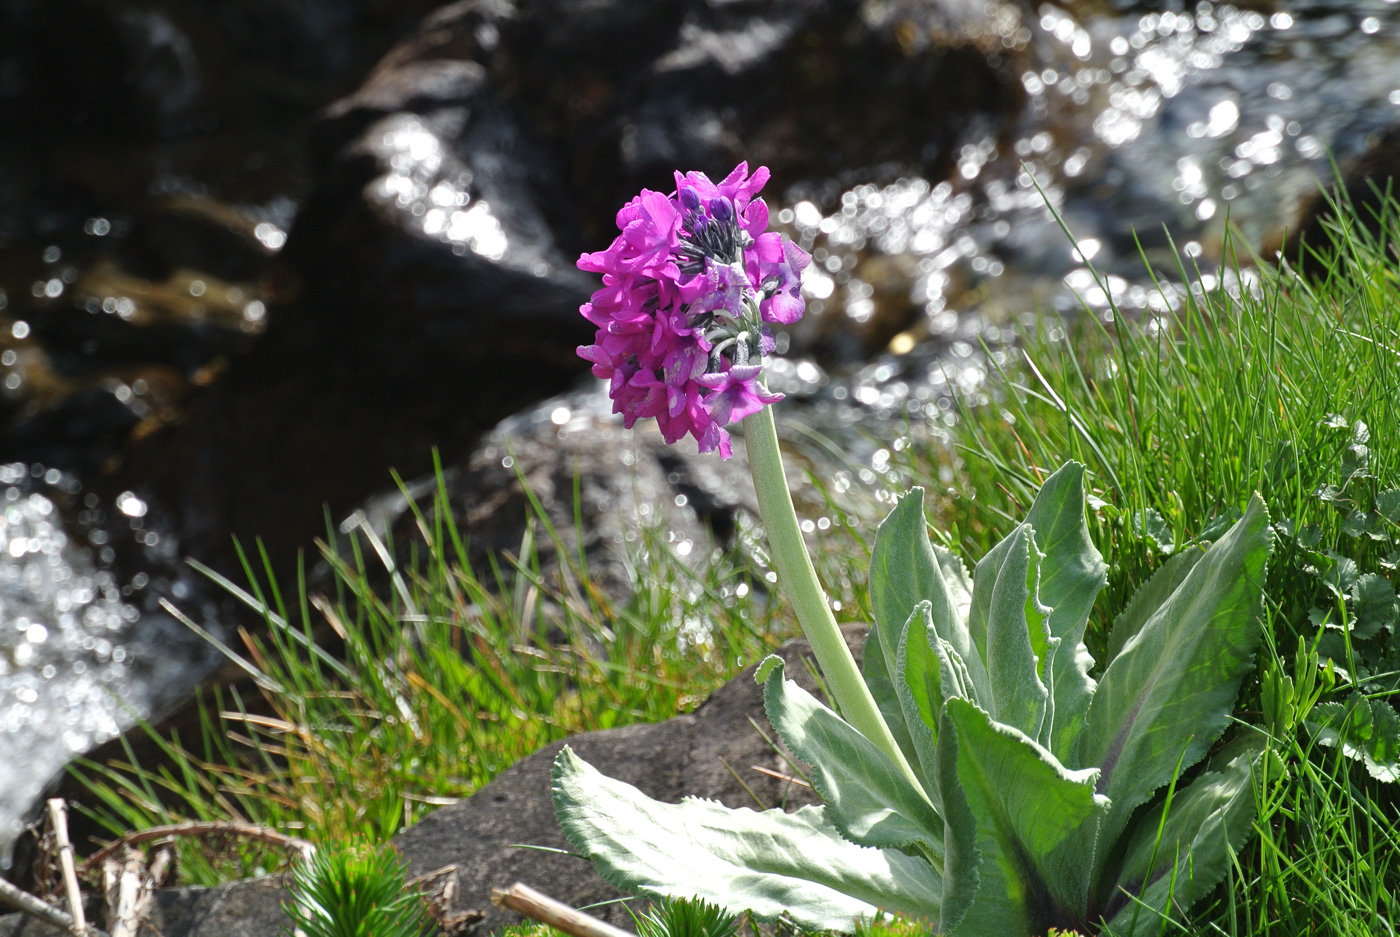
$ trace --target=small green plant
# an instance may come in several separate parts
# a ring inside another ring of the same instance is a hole
[[[1280,524],[1280,532],[1290,539],[1304,573],[1315,581],[1319,604],[1308,609],[1308,621],[1320,630],[1316,650],[1353,689],[1345,700],[1327,701],[1312,708],[1305,725],[1323,745],[1337,748],[1347,757],[1362,763],[1373,778],[1388,782],[1400,781],[1400,721],[1393,704],[1400,695],[1400,606],[1393,581],[1400,563],[1400,489],[1382,487],[1371,467],[1369,426],[1361,420],[1350,423],[1339,414],[1330,414],[1318,424],[1338,453],[1338,470],[1333,482],[1317,487],[1314,496],[1340,519],[1340,531],[1326,544],[1320,524]]]
[[[319,850],[310,860],[295,866],[289,900],[284,906],[289,921],[282,932],[289,937],[427,937],[433,926],[423,895],[407,886],[403,862],[392,848],[348,845]]]
[[[855,927],[855,937],[928,937],[929,929],[928,923],[917,919],[889,915],[881,913],[872,918],[858,920]]]
[[[634,916],[638,937],[736,937],[741,919],[717,905],[699,899],[685,898],[664,898],[654,904],[640,916]]]
[[[849,930],[855,919],[886,910],[927,920],[942,934],[1039,936],[1051,927],[1126,937],[1158,933],[1179,909],[1188,908],[1221,881],[1250,830],[1254,812],[1253,772],[1264,748],[1261,735],[1241,735],[1216,754],[1203,772],[1184,778],[1226,730],[1242,677],[1252,670],[1272,527],[1258,497],[1211,548],[1187,550],[1144,585],[1115,624],[1110,658],[1096,683],[1082,636],[1107,570],[1085,527],[1083,467],[1070,463],[1046,480],[1023,523],[982,558],[970,579],[958,559],[929,543],[920,489],[904,497],[879,529],[871,561],[870,593],[875,618],[864,653],[864,681],[905,758],[902,766],[878,744],[784,677],[781,658],[771,657],[758,670],[770,721],[789,748],[809,766],[824,807],[756,813],[693,799],[674,805],[653,802],[628,785],[604,777],[565,747],[553,770],[556,810],[569,840],[616,886],[654,896],[700,893],[730,910],[769,919],[785,913],[804,927]],[[655,836],[657,829],[687,831],[685,839]]]

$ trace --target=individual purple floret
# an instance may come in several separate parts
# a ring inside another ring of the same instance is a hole
[[[675,173],[676,190],[668,195],[646,189],[620,210],[616,222],[621,233],[606,250],[580,256],[579,269],[602,274],[603,285],[580,310],[598,329],[594,344],[578,349],[597,377],[608,380],[614,407],[629,428],[640,418],[655,417],[668,444],[692,434],[703,453],[718,449],[724,459],[732,454],[727,426],[781,399],[761,383],[763,359],[774,348],[769,323],[792,324],[802,315],[801,276],[811,257],[783,235],[767,231],[769,209],[757,195],[770,176],[763,166],[750,175],[745,162],[717,185],[701,172]]]

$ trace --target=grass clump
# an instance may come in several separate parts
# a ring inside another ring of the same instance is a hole
[[[736,937],[740,924],[740,919],[715,905],[700,899],[674,899],[666,898],[656,902],[640,916],[634,915],[638,937]]]
[[[1023,339],[1023,362],[1000,370],[995,408],[964,408],[957,436],[959,492],[943,509],[976,553],[1020,515],[1049,471],[1070,457],[1086,463],[1093,486],[1091,529],[1112,571],[1106,603],[1091,625],[1087,643],[1100,660],[1112,619],[1148,574],[1189,543],[1215,537],[1237,517],[1252,492],[1262,493],[1276,522],[1277,547],[1266,588],[1280,624],[1279,645],[1290,648],[1303,636],[1360,693],[1351,706],[1353,721],[1373,728],[1356,734],[1357,758],[1369,737],[1372,774],[1384,780],[1400,779],[1400,725],[1371,704],[1400,693],[1400,605],[1395,601],[1400,542],[1400,273],[1388,246],[1400,233],[1393,203],[1379,232],[1340,223],[1321,280],[1309,282],[1268,266],[1242,271],[1237,262],[1214,275],[1180,268],[1174,273],[1189,289],[1162,288],[1164,312],[1134,323],[1112,308],[1108,321],[1088,308],[1075,323],[1047,319]],[[912,471],[927,478],[942,455],[928,451]],[[1340,730],[1340,714],[1328,708],[1322,714]]]
[[[318,851],[310,860],[298,864],[293,872],[289,901],[284,905],[289,922],[282,932],[290,937],[424,937],[436,931],[423,896],[406,884],[404,863],[391,848],[343,845]]]

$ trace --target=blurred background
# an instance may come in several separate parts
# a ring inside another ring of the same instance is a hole
[[[221,658],[170,612],[173,607],[218,636],[239,624],[228,597],[183,562],[188,555],[236,579],[234,539],[262,538],[270,567],[285,571],[333,523],[393,500],[392,469],[410,481],[430,474],[435,446],[448,465],[501,461],[482,441],[501,420],[540,439],[606,421],[607,408],[573,351],[592,331],[576,312],[593,287],[572,261],[613,238],[615,209],[644,186],[669,191],[675,168],[724,175],[741,159],[773,169],[765,195],[777,224],[812,253],[805,318],[782,337],[774,385],[793,399],[809,436],[840,448],[855,475],[872,482],[903,434],[939,439],[953,419],[952,392],[974,401],[1014,331],[1055,313],[1111,316],[1109,305],[1151,323],[1189,290],[1176,258],[1201,265],[1201,284],[1247,289],[1252,250],[1269,259],[1311,220],[1321,179],[1388,172],[1400,157],[1400,6],[1386,0],[1284,0],[1243,4],[1084,1],[1063,6],[977,0],[226,0],[4,0],[0,5],[0,855],[6,855],[33,804],[68,759],[112,738],[122,727],[177,707]],[[1232,229],[1243,273],[1218,271]]]

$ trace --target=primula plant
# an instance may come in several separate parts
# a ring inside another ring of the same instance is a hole
[[[793,753],[808,765],[824,806],[757,812],[694,799],[666,805],[601,775],[565,747],[553,769],[555,809],[569,840],[621,889],[659,898],[695,896],[763,919],[785,915],[804,928],[846,930],[885,911],[925,920],[940,934],[1044,936],[1052,927],[1086,934],[1155,935],[1221,880],[1254,821],[1253,770],[1264,749],[1260,736],[1241,733],[1193,773],[1228,727],[1240,680],[1252,670],[1272,528],[1258,496],[1218,542],[1180,553],[1142,588],[1114,625],[1108,659],[1097,681],[1082,637],[1107,570],[1085,524],[1082,466],[1070,463],[1046,479],[1025,521],[977,563],[971,577],[956,557],[930,544],[919,488],[906,495],[878,530],[869,576],[873,621],[858,670],[844,644],[805,552],[783,475],[770,411],[761,406],[743,420],[750,462],[778,576],[814,649],[837,712],[784,678],[782,660],[770,656],[758,669],[770,722]],[[749,327],[712,314],[720,300],[703,290],[685,295],[678,286],[656,288],[672,299],[651,304],[652,334],[671,334],[663,318],[691,329],[713,375],[742,366],[723,343]],[[699,173],[677,177],[677,194],[645,193],[618,217],[627,241],[639,204],[655,203],[651,217],[681,217],[670,257],[712,259],[694,234],[694,225],[731,215],[681,193],[709,185]],[[764,316],[768,277],[760,265],[740,288],[739,308]],[[628,418],[644,415],[627,392],[639,370],[618,379],[617,364],[598,365],[613,381],[614,399]],[[711,340],[709,322],[722,319],[733,335]],[[754,398],[766,397],[759,373],[750,378]],[[645,380],[671,385],[659,364]],[[616,271],[611,288],[640,282]],[[634,350],[626,367],[645,367]],[[705,411],[713,423],[733,413]],[[724,183],[738,185],[744,166]]]

